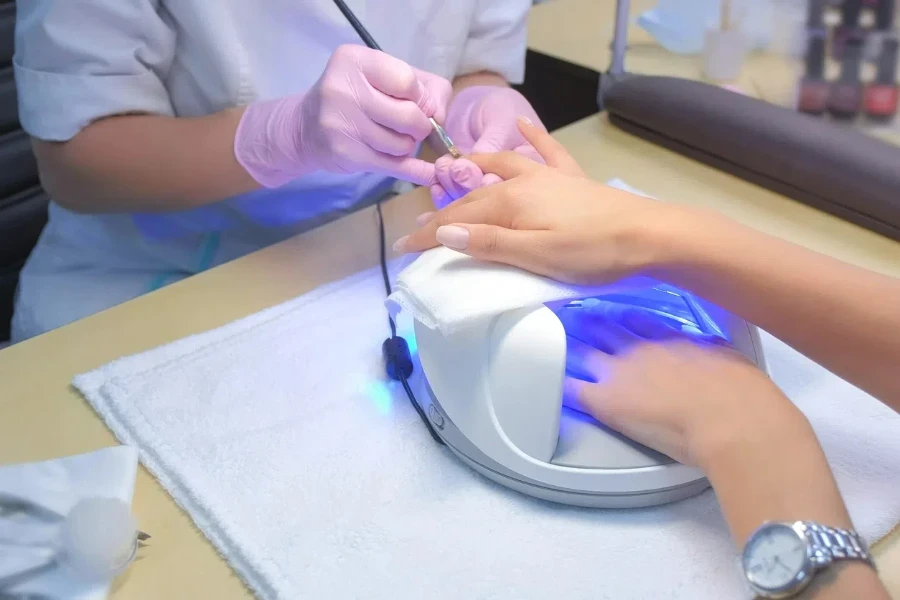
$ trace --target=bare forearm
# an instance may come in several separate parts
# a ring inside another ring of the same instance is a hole
[[[759,397],[760,404],[767,410],[752,410],[710,435],[698,454],[716,493],[738,549],[742,549],[752,531],[765,522],[808,520],[839,528],[852,528],[852,524],[824,454],[808,422],[773,386],[773,403]],[[862,597],[878,600],[888,600],[887,594],[874,569],[860,562],[838,561],[814,578],[812,584],[797,597],[812,600],[833,600]]]
[[[809,520],[840,528],[851,528],[851,522],[824,454],[808,421],[783,395],[783,401],[777,405],[759,398],[759,405],[767,410],[750,408],[730,426],[723,424],[715,432],[707,433],[709,440],[697,454],[716,492],[735,541],[741,548],[752,531],[765,521],[786,521]]]
[[[662,276],[726,308],[770,332],[815,361],[891,406],[900,410],[900,380],[894,372],[900,361],[900,313],[900,280],[865,270],[742,226],[721,217],[705,213],[690,215],[690,233],[681,234],[666,249],[669,265],[663,268]]]
[[[737,468],[727,477],[718,477],[713,484],[732,531],[739,551],[753,529],[767,521],[784,521],[809,520],[844,528],[851,527],[827,466],[814,452],[798,461],[785,461],[782,456],[777,462],[789,468],[784,472],[779,468],[772,468],[772,464],[756,465],[752,473]],[[822,572],[817,574],[808,588],[796,597],[807,600],[845,600],[849,598],[865,598],[873,600],[889,600],[889,596],[875,570],[860,561],[838,561]],[[802,470],[806,466],[814,471]]]
[[[235,159],[233,150],[234,136],[243,109],[230,109],[210,116],[195,118],[178,118],[150,115],[133,115],[113,117],[93,123],[68,142],[54,143],[35,140],[34,149],[40,165],[42,181],[52,197],[62,205],[79,212],[100,212],[161,211],[186,209],[218,201],[259,187]]]

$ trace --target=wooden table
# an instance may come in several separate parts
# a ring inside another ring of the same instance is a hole
[[[93,411],[69,385],[73,376],[121,356],[138,352],[199,332],[209,330],[377,264],[377,232],[373,210],[369,209],[44,335],[0,351],[0,463],[42,460],[89,451],[118,443]],[[617,176],[659,198],[717,208],[740,221],[869,268],[900,276],[900,245],[889,240],[646,143],[610,127],[603,117],[592,117],[559,131],[558,137],[594,177],[603,180]],[[139,469],[133,507],[142,528],[153,535],[152,548],[115,583],[113,598],[144,599],[173,598],[246,598],[250,593],[209,543],[145,469]],[[431,206],[423,189],[391,200],[384,208],[389,241],[412,229],[415,217]],[[881,570],[895,594],[900,594],[900,536],[895,535],[875,548]],[[552,4],[539,7],[531,30],[539,45],[548,41],[534,30],[555,17]],[[608,10],[586,14],[600,24],[610,20]],[[559,43],[562,49],[573,38],[566,31]],[[558,0],[561,10],[579,3]],[[580,4],[593,10],[592,0]]]

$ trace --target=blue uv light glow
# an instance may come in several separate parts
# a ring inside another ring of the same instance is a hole
[[[406,340],[410,353],[411,357],[415,357],[417,353],[417,345],[416,341],[415,336],[412,330],[409,330],[402,335]]]
[[[690,293],[666,284],[661,283],[653,287],[626,293],[619,293],[599,296],[571,302],[564,306],[562,310],[569,309],[584,309],[614,323],[625,325],[624,317],[627,311],[636,309],[655,316],[669,325],[691,335],[713,335],[728,340],[727,336]]]
[[[372,401],[378,413],[382,415],[387,415],[391,413],[393,402],[393,395],[389,383],[384,381],[367,382],[364,387],[364,392],[368,398]]]

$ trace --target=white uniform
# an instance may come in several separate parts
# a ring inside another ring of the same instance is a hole
[[[67,141],[97,118],[131,111],[185,117],[205,115],[253,101],[304,92],[317,80],[333,50],[342,43],[360,43],[357,35],[330,0],[31,0],[18,3],[15,64],[22,126],[30,135],[44,140]],[[371,174],[340,175],[318,172],[276,190],[262,190],[194,210],[152,215],[78,215],[51,202],[49,223],[22,273],[13,322],[13,341],[36,335],[290,236],[372,199],[391,183]],[[531,0],[347,0],[350,6],[385,51],[415,66],[448,78],[481,70],[495,71],[518,83],[524,75],[525,23]]]

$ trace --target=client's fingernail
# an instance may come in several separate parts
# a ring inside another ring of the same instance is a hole
[[[431,212],[427,212],[420,215],[416,218],[416,222],[419,227],[423,226],[429,222],[432,218],[436,212]]]
[[[469,241],[469,233],[467,229],[453,225],[439,227],[436,232],[436,238],[439,243],[449,248],[462,251],[467,249]]]
[[[533,122],[527,117],[525,116],[521,116],[520,118],[519,116],[519,121],[525,125],[525,126],[532,127],[534,126]]]
[[[395,252],[404,252],[406,244],[410,236],[407,235],[400,238],[395,241],[392,247]]]

